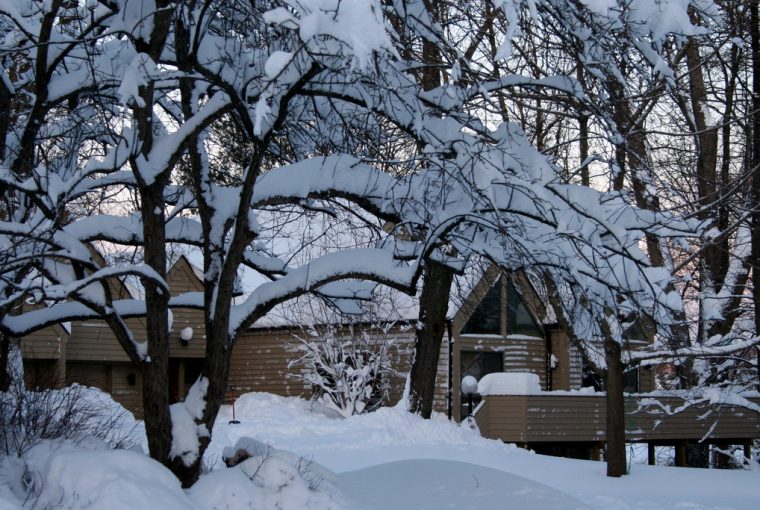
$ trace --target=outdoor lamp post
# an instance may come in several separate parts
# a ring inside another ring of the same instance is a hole
[[[473,407],[473,399],[474,395],[478,393],[478,382],[476,378],[470,375],[468,375],[461,379],[461,390],[463,394],[467,397],[468,407],[468,417],[472,417]]]

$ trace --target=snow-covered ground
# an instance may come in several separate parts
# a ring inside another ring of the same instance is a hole
[[[606,478],[604,463],[540,456],[500,442],[481,438],[477,432],[439,419],[424,421],[397,408],[384,408],[372,414],[343,418],[301,399],[249,393],[238,399],[235,412],[240,424],[229,424],[232,409],[224,406],[214,430],[214,438],[206,456],[206,465],[217,468],[186,492],[164,468],[137,451],[108,451],[102,442],[92,440],[81,444],[41,443],[19,460],[0,459],[0,510],[25,508],[160,509],[337,509],[495,509],[502,508],[638,510],[653,509],[756,509],[760,500],[760,470],[726,471],[632,465],[631,474],[620,479]],[[255,438],[252,449],[260,454],[235,467],[226,469],[221,461],[224,450],[246,438]]]

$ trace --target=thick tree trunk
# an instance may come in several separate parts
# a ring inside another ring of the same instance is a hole
[[[172,424],[169,406],[168,374],[169,370],[169,336],[168,313],[169,293],[152,279],[144,278],[143,283],[145,289],[147,357],[139,363],[142,380],[144,418],[149,451],[152,458],[171,468],[170,455],[172,440]],[[165,281],[167,260],[165,241],[165,210],[164,189],[169,180],[170,167],[163,169],[150,183],[143,181],[138,158],[131,158],[130,163],[138,183],[144,242],[143,261]],[[154,129],[156,120],[154,116],[154,83],[149,83],[138,88],[143,105],[133,106],[133,115],[137,129],[141,156],[147,160],[153,145]],[[153,61],[158,62],[167,37],[173,11],[166,0],[157,1],[149,40],[138,39],[134,42],[137,50],[148,54]]]
[[[149,278],[142,281],[145,287],[146,313],[147,357],[140,365],[142,377],[143,404],[146,432],[151,457],[168,466],[172,439],[172,428],[169,407],[168,375],[169,369],[168,293]],[[166,264],[163,189],[162,184],[158,183],[141,191],[141,209],[145,239],[144,255],[145,263],[164,279],[166,275]]]
[[[10,372],[9,357],[10,359],[10,339],[5,333],[0,333],[0,392],[7,392],[11,386],[12,380],[12,375]]]
[[[425,278],[420,299],[420,308],[418,325],[416,332],[415,352],[410,377],[409,408],[410,412],[417,414],[426,419],[430,418],[432,412],[438,361],[441,343],[446,327],[446,315],[448,307],[448,298],[453,278],[452,270],[441,264],[430,260],[426,263],[425,272]]]
[[[760,15],[758,6],[759,0],[753,0],[750,5],[751,15],[751,21],[750,25],[753,79],[752,117],[752,148],[751,167],[752,177],[751,190],[752,222],[752,272],[755,333],[760,332]],[[760,349],[758,349],[757,362],[758,389],[760,387]]]
[[[171,465],[172,470],[185,488],[192,486],[200,477],[202,469],[202,458],[210,442],[214,424],[224,400],[229,378],[229,359],[231,342],[227,333],[227,321],[221,321],[206,325],[206,355],[201,375],[207,379],[208,386],[205,398],[204,414],[199,422],[205,425],[209,432],[209,436],[199,437],[199,454],[195,462],[187,465],[179,458],[173,459]]]
[[[612,477],[619,477],[627,473],[627,468],[625,444],[625,413],[623,389],[623,364],[621,360],[621,346],[609,334],[605,334],[604,347],[607,365],[606,378],[606,434],[607,448],[606,452],[607,476]]]
[[[446,316],[453,275],[450,269],[443,265],[429,259],[425,263],[425,274],[419,304],[420,305],[416,335],[415,351],[410,376],[410,388],[408,406],[409,411],[429,420],[432,413],[438,359],[440,351],[440,346],[446,326]],[[422,48],[422,60],[429,66],[423,69],[421,80],[423,89],[430,90],[440,86],[441,78],[437,65],[440,59],[439,49],[432,43],[424,40]],[[431,14],[438,15],[434,5],[430,4]]]

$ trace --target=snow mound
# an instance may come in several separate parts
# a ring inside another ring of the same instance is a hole
[[[26,465],[22,483],[28,487],[28,494],[35,508],[132,510],[136,508],[171,510],[192,509],[197,508],[183,491],[177,478],[167,469],[144,454],[127,450],[112,450],[103,442],[96,440],[75,443],[67,441],[43,441],[31,448],[22,458]]]
[[[490,468],[462,462],[422,460],[409,460],[389,463],[340,475],[345,494],[357,500],[357,508],[368,510],[427,510],[438,510],[443,507],[441,502],[446,502],[446,508],[481,510],[485,509],[512,508],[551,510],[586,510],[591,508],[567,494],[525,478]]]
[[[512,372],[499,372],[485,375],[478,383],[478,392],[482,395],[529,395],[541,393],[540,380],[538,375],[532,373]]]
[[[251,437],[272,446],[317,459],[329,468],[337,472],[359,469],[371,465],[408,458],[409,452],[432,452],[438,450],[442,444],[466,450],[478,435],[447,420],[445,416],[437,414],[430,420],[425,420],[406,411],[403,406],[381,408],[371,413],[340,418],[325,412],[323,407],[297,397],[284,397],[263,393],[249,393],[241,396],[236,402],[236,416],[242,423],[230,425],[231,407],[223,406],[215,424],[212,442],[206,454],[207,460],[216,459],[221,463],[224,447],[235,444],[240,438]],[[485,439],[496,447],[511,450],[516,448]],[[369,448],[378,453],[370,457],[359,453]]]
[[[211,510],[245,510],[253,508],[288,510],[310,509],[319,510],[336,510],[346,508],[343,495],[335,488],[336,477],[332,472],[317,464],[286,451],[276,449],[250,438],[241,438],[233,448],[225,449],[225,454],[245,450],[252,456],[235,466],[227,469],[220,469],[203,476],[188,492],[190,496],[200,508]]]

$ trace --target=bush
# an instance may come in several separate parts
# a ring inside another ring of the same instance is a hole
[[[113,448],[122,448],[134,446],[137,442],[132,436],[135,423],[130,413],[111,399],[109,395],[99,390],[78,385],[57,389],[43,389],[27,390],[23,383],[23,374],[20,363],[10,363],[13,382],[7,392],[0,392],[0,455],[20,456],[40,441],[48,439],[67,439],[76,442],[93,437],[103,440]]]
[[[389,378],[394,373],[389,354],[389,348],[392,342],[383,333],[374,337],[363,331],[357,336],[352,331],[347,335],[336,335],[334,331],[330,330],[324,334],[305,339],[296,336],[299,342],[296,348],[301,354],[300,358],[290,364],[300,366],[303,370],[296,376],[311,385],[313,399],[345,416],[373,411],[386,402],[390,385]]]

